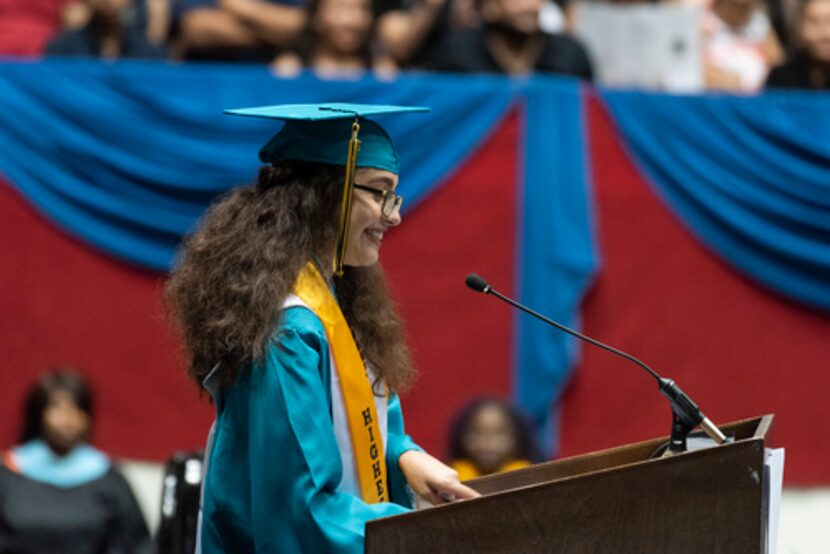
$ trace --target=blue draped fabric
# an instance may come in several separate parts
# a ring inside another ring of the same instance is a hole
[[[379,119],[399,146],[402,162],[401,190],[410,210],[468,158],[510,107],[521,103],[524,111],[521,153],[517,277],[519,299],[566,324],[577,325],[579,303],[599,264],[594,238],[581,89],[576,81],[540,77],[516,81],[495,77],[408,75],[386,82],[368,77],[353,81],[326,82],[308,75],[292,80],[276,80],[264,67],[240,65],[179,65],[139,62],[56,61],[0,64],[0,173],[53,222],[90,245],[142,267],[168,270],[178,244],[213,198],[236,185],[254,181],[258,164],[256,151],[278,128],[270,122],[220,116],[222,108],[269,104],[332,101],[432,106],[432,114]],[[817,95],[772,94],[754,98],[664,96],[640,93],[600,91],[630,151],[668,206],[699,239],[744,274],[784,295],[824,310],[830,307],[830,97]],[[555,425],[551,425],[550,410],[565,385],[578,349],[568,337],[524,316],[517,316],[513,396],[535,421],[549,453],[555,448]]]
[[[782,295],[822,310],[830,310],[830,95],[777,92],[749,98],[717,96],[683,97],[627,92],[606,92],[602,94],[630,151],[658,193],[686,227],[704,243],[738,271]]]
[[[170,268],[177,245],[214,197],[232,187],[255,179],[258,150],[278,129],[273,123],[220,116],[222,109],[270,104],[333,101],[431,106],[431,114],[380,119],[399,147],[402,161],[401,190],[409,210],[463,163],[512,105],[524,100],[528,120],[524,137],[525,153],[521,177],[525,200],[520,218],[519,287],[521,299],[571,325],[596,259],[590,234],[578,82],[548,78],[513,81],[499,77],[467,77],[432,75],[407,75],[390,82],[367,78],[345,82],[322,81],[308,74],[292,80],[276,80],[263,66],[177,65],[141,62],[54,61],[0,65],[0,171],[48,218],[87,243],[139,266],[162,270]],[[552,446],[548,415],[572,365],[575,349],[566,336],[522,318],[517,321],[518,343],[514,367],[515,397],[538,424],[543,442]]]
[[[258,149],[279,129],[274,123],[219,115],[224,108],[271,104],[333,101],[431,106],[431,114],[379,119],[399,146],[402,161],[401,190],[410,209],[470,155],[508,109],[513,97],[512,87],[506,79],[466,79],[449,76],[403,76],[392,82],[367,78],[345,82],[322,81],[309,75],[290,80],[276,80],[263,65],[181,65],[135,62],[104,64],[94,61],[51,61],[32,64],[0,64],[0,171],[52,221],[95,247],[140,266],[161,270],[170,268],[177,245],[214,197],[234,186],[255,180]]]
[[[521,181],[524,185],[521,202],[518,281],[521,302],[569,327],[577,327],[580,303],[598,267],[599,257],[594,238],[593,211],[589,195],[587,157],[580,85],[578,81],[538,79],[528,84],[524,93],[526,113]],[[514,396],[516,401],[533,420],[545,453],[554,454],[558,443],[558,418],[551,412],[566,384],[578,352],[576,340],[522,312],[517,317],[516,349],[514,371]]]

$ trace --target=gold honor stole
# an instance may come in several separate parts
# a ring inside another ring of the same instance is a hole
[[[353,448],[360,487],[363,500],[368,503],[388,502],[385,457],[373,392],[364,364],[350,329],[329,287],[313,263],[309,261],[300,272],[295,283],[293,292],[310,308],[323,324],[338,374]]]

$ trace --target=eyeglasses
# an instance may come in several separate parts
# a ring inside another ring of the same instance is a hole
[[[391,190],[384,190],[366,186],[355,183],[353,186],[356,189],[363,190],[371,193],[376,200],[380,201],[382,215],[389,218],[395,211],[400,209],[404,198]]]

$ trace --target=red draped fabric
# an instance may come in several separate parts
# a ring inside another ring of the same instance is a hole
[[[179,363],[177,347],[165,317],[161,299],[163,276],[123,265],[94,251],[48,223],[6,184],[0,186],[0,326],[0,356],[5,366],[0,374],[0,385],[5,401],[0,408],[0,449],[15,443],[25,393],[40,371],[64,364],[78,368],[88,375],[96,392],[94,442],[113,454],[146,459],[164,459],[176,448],[199,446],[205,438],[212,408],[198,398],[195,388],[187,381]]]
[[[514,289],[516,257],[516,235],[517,119],[514,115],[507,118],[467,164],[443,186],[407,216],[404,223],[385,239],[383,259],[400,303],[421,375],[414,388],[405,398],[404,411],[409,430],[415,439],[436,455],[443,456],[446,451],[448,427],[455,413],[475,396],[485,394],[509,397],[512,348],[513,314],[509,308],[471,291],[463,283],[469,272],[479,272],[504,285],[505,293]]]
[[[830,479],[826,461],[830,456],[830,434],[825,431],[825,422],[830,421],[830,405],[825,398],[828,385],[827,362],[830,356],[830,319],[775,296],[739,275],[694,239],[661,203],[629,159],[607,114],[595,100],[588,104],[591,161],[599,226],[599,249],[604,260],[596,283],[584,306],[584,330],[589,335],[616,346],[640,358],[663,375],[674,378],[714,422],[723,422],[775,412],[772,443],[786,447],[785,481],[789,484],[827,483]],[[583,360],[566,395],[563,410],[563,453],[568,455],[669,434],[670,412],[653,379],[637,367],[603,351],[585,347]]]

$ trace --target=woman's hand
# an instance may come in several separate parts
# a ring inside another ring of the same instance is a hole
[[[411,450],[402,454],[399,459],[399,465],[405,476],[409,485],[415,493],[433,505],[438,505],[458,500],[475,498],[481,496],[478,492],[464,485],[459,481],[457,472],[434,457],[421,451]]]

